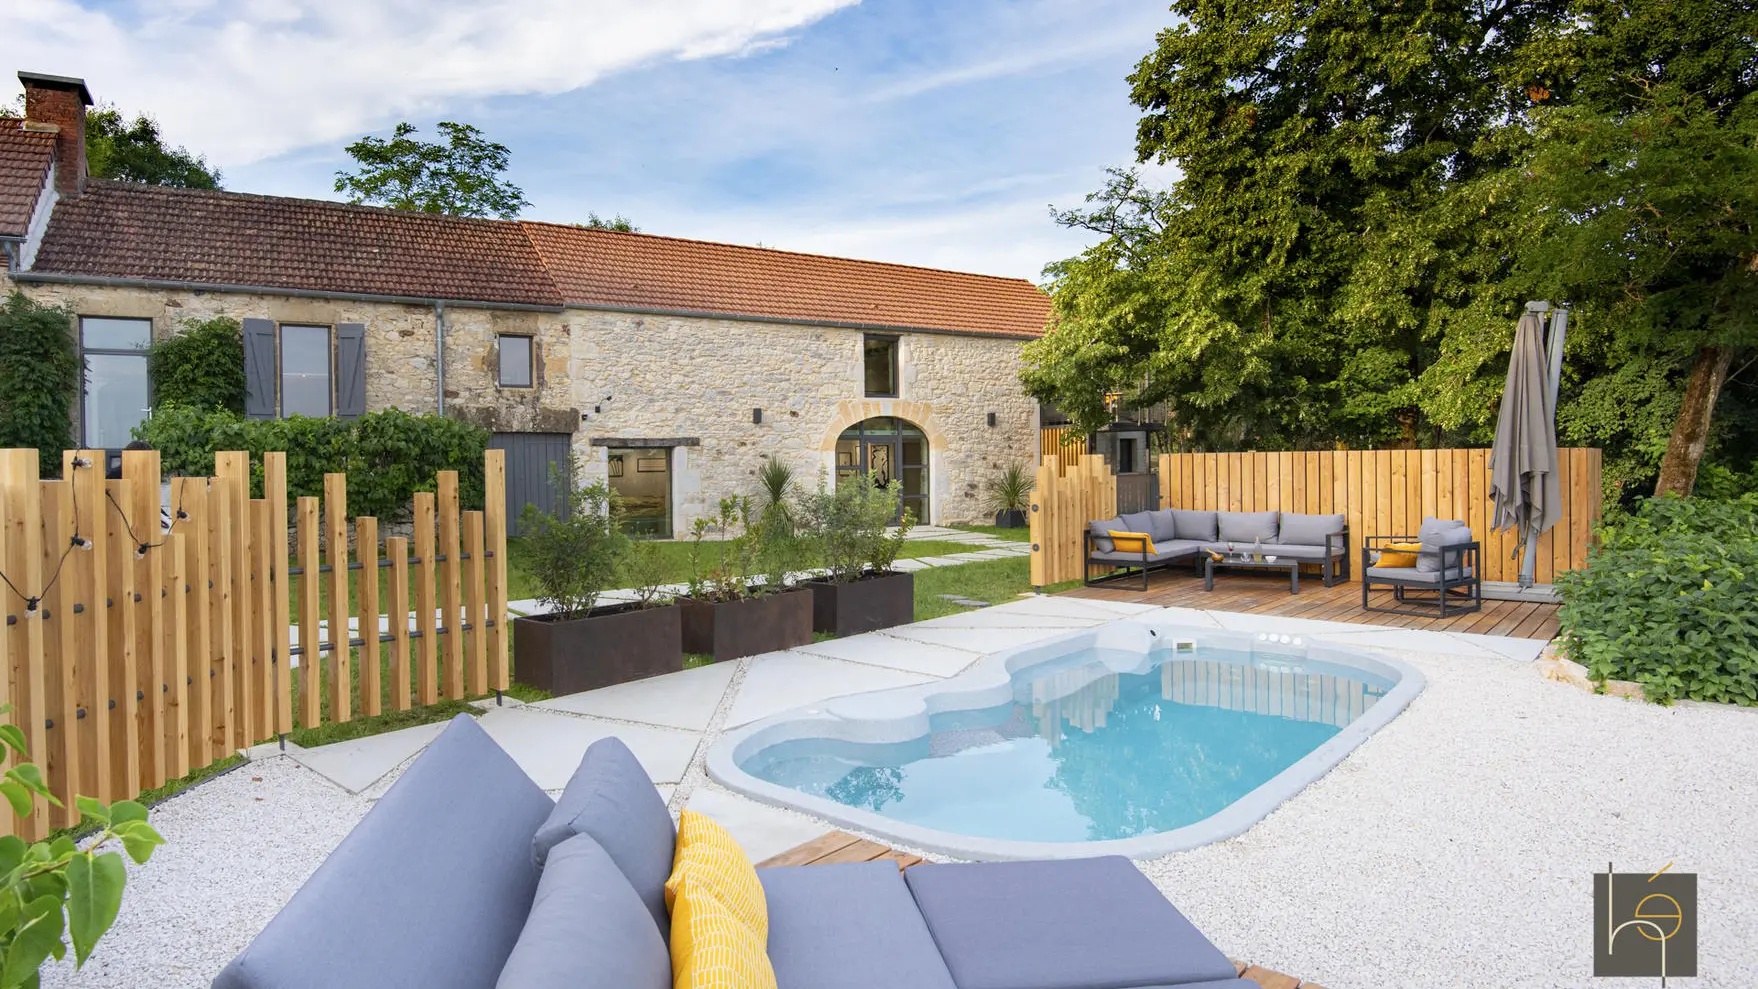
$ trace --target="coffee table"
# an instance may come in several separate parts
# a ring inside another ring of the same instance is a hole
[[[1231,554],[1218,561],[1212,555],[1204,556],[1205,591],[1214,591],[1214,571],[1219,567],[1248,570],[1285,570],[1289,572],[1290,593],[1296,596],[1299,592],[1299,560],[1277,556],[1273,561],[1266,556],[1254,557],[1248,554]]]

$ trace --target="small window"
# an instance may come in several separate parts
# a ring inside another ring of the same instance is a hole
[[[87,367],[82,386],[81,419],[84,445],[88,448],[119,449],[131,441],[131,432],[148,416],[149,394],[146,349],[151,344],[151,321],[146,319],[125,319],[102,317],[82,317],[80,321],[81,347]]]
[[[528,336],[500,335],[498,339],[498,382],[501,387],[512,388],[529,388],[533,386],[533,339]]]
[[[868,335],[864,339],[865,394],[870,397],[896,397],[898,393],[898,338]]]
[[[301,415],[327,418],[332,412],[331,357],[330,326],[283,324],[280,328],[281,372],[281,412],[283,416]]]

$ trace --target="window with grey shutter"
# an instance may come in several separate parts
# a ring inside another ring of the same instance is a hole
[[[331,328],[327,326],[282,324],[280,328],[280,383],[282,416],[302,415],[316,417],[328,417],[333,413]]]
[[[344,418],[356,418],[366,412],[365,390],[364,323],[340,323],[336,328],[336,416]]]
[[[243,320],[246,382],[245,413],[249,418],[272,419],[276,414],[276,397],[277,371],[275,325],[272,320],[249,318]]]

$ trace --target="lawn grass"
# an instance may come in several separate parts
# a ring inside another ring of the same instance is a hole
[[[915,621],[921,621],[973,609],[944,599],[939,595],[952,594],[994,605],[1003,604],[1033,590],[1030,580],[1030,561],[1027,556],[921,570],[914,573]],[[1079,585],[1079,580],[1052,585],[1043,589],[1046,593],[1056,593]]]
[[[1004,540],[1016,542],[1030,542],[1029,527],[1007,528],[990,525],[964,525],[960,524],[948,527],[960,530],[987,535]]]

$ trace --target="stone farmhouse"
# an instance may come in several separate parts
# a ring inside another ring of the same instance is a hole
[[[89,448],[120,448],[151,405],[143,346],[180,330],[186,320],[228,315],[244,325],[249,416],[352,415],[388,408],[458,417],[482,425],[507,452],[511,504],[549,502],[547,464],[570,450],[621,492],[649,532],[682,535],[725,494],[753,493],[761,458],[776,452],[805,479],[870,469],[899,480],[918,519],[942,524],[980,518],[984,481],[1005,466],[1032,462],[1038,447],[1038,409],[1018,383],[1020,345],[1042,333],[1049,299],[1028,281],[549,223],[462,218],[302,199],[159,187],[87,177],[83,121],[92,97],[82,80],[23,72],[25,118],[0,118],[0,239],[7,265],[0,287],[72,310],[88,368],[75,435]]]

